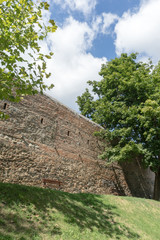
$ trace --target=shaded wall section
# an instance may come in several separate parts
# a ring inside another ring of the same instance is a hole
[[[131,165],[124,164],[123,166],[116,164],[107,166],[105,161],[98,159],[98,156],[103,148],[103,144],[92,134],[96,131],[102,129],[99,125],[76,113],[55,100],[44,95],[26,96],[21,103],[11,103],[3,101],[0,102],[0,108],[6,113],[10,115],[9,119],[5,121],[0,120],[0,181],[37,186],[43,186],[42,179],[44,178],[62,181],[63,183],[60,189],[69,192],[85,192],[105,194],[124,195],[130,195],[144,197],[148,197],[152,194],[153,188],[153,177],[148,170],[142,174],[142,170],[139,164],[135,163]],[[53,188],[59,188],[56,184]]]

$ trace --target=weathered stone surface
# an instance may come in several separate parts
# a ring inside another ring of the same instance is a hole
[[[0,121],[0,181],[37,186],[42,186],[42,179],[45,178],[62,181],[64,183],[59,189],[70,192],[86,192],[106,194],[125,195],[130,195],[144,197],[148,197],[152,194],[154,177],[149,170],[144,171],[137,162],[130,164],[124,164],[121,166],[117,164],[106,166],[105,161],[99,160],[98,157],[102,144],[93,134],[93,133],[101,128],[98,125],[69,109],[55,100],[43,95],[27,96],[21,103],[11,103],[0,101],[0,109],[3,109],[4,103],[7,103],[7,107],[4,111],[11,116],[7,121]],[[51,185],[50,187],[58,188],[60,187]]]

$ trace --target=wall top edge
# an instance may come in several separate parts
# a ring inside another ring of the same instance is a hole
[[[74,110],[70,108],[66,105],[59,101],[53,97],[46,93],[42,94],[47,97],[56,103],[62,106],[63,107],[64,107],[69,110],[69,111],[73,113],[78,117],[82,118],[91,123],[91,124],[96,126],[102,129],[105,129],[103,127],[93,121],[86,117],[81,114],[78,113]]]

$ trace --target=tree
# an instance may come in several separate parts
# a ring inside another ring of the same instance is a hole
[[[48,86],[44,84],[44,77],[49,78],[51,74],[46,72],[46,59],[50,59],[53,54],[51,51],[48,56],[40,52],[40,48],[39,43],[46,38],[49,32],[54,32],[57,28],[54,21],[50,19],[48,25],[44,25],[42,17],[42,11],[49,9],[49,4],[44,1],[20,0],[1,0],[0,3],[0,100],[20,101],[21,97],[25,95],[30,95],[38,93],[38,91],[43,92],[43,90],[52,88],[53,84],[48,87]],[[0,116],[4,118],[4,114],[0,112]]]
[[[154,199],[160,200],[160,63],[154,67],[151,61],[147,64],[141,62],[137,62],[137,54],[132,54],[128,56],[127,54],[122,54],[121,57],[112,60],[103,65],[99,74],[102,76],[102,80],[98,82],[96,81],[88,81],[89,85],[93,88],[93,93],[97,95],[94,99],[92,95],[87,89],[82,95],[77,98],[77,101],[79,108],[83,115],[87,116],[104,127],[105,129],[96,134],[104,139],[106,143],[105,151],[102,153],[101,158],[105,159],[109,162],[131,160],[140,159],[144,167],[150,167],[155,174]]]

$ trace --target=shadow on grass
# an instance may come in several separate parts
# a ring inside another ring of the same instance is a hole
[[[99,232],[106,235],[106,237],[111,238],[121,239],[125,238],[132,239],[140,239],[139,235],[135,233],[125,225],[115,221],[115,217],[118,216],[116,212],[116,207],[108,203],[109,204],[104,203],[102,197],[98,195],[86,194],[82,193],[78,194],[71,194],[53,190],[47,189],[42,189],[34,187],[29,187],[25,186],[0,183],[0,202],[6,206],[12,209],[16,205],[28,207],[31,205],[35,207],[35,212],[41,213],[45,225],[48,221],[52,221],[52,235],[57,235],[55,234],[61,235],[62,231],[58,226],[54,226],[55,222],[54,218],[49,220],[50,211],[53,207],[52,215],[54,210],[54,209],[64,215],[64,221],[68,223],[79,227],[81,231],[88,229],[92,232],[96,227]],[[31,220],[25,223],[23,218],[22,220],[20,216],[3,216],[4,214],[0,213],[0,217],[4,219],[4,223],[0,221],[0,227],[2,224],[5,229],[7,234],[13,231],[21,231],[23,235],[34,239],[33,236],[44,230],[37,228]],[[13,219],[12,226],[9,232],[9,225],[5,223],[10,220],[8,219]],[[14,218],[16,220],[14,223]],[[12,235],[7,235],[9,237]],[[9,240],[13,238],[8,238]],[[30,221],[30,224],[27,223]],[[32,228],[29,226],[33,226]],[[7,238],[3,239],[7,240]]]

